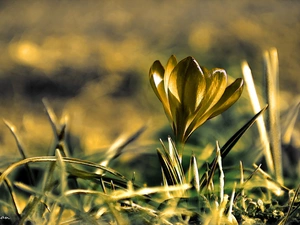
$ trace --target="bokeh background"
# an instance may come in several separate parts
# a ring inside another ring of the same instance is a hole
[[[218,67],[224,68],[233,78],[242,77],[241,61],[247,59],[259,88],[263,82],[263,63],[262,52],[276,46],[279,54],[281,101],[279,110],[284,112],[297,97],[300,84],[299,74],[300,68],[300,1],[255,1],[251,0],[239,1],[201,1],[197,0],[147,1],[132,0],[132,1],[103,0],[93,1],[0,1],[0,117],[11,121],[17,128],[28,155],[46,154],[53,138],[50,126],[41,100],[46,97],[59,117],[68,114],[73,146],[90,154],[108,148],[120,135],[133,133],[146,123],[148,128],[139,141],[144,145],[158,142],[159,137],[166,138],[170,131],[161,106],[148,83],[148,72],[152,63],[158,58],[164,65],[171,54],[175,54],[179,60],[191,54],[202,65],[209,68]],[[204,146],[208,143],[214,144],[215,139],[226,140],[252,116],[251,109],[246,90],[241,100],[225,116],[210,121],[194,139]],[[18,154],[14,139],[4,123],[0,124],[0,144],[1,154]],[[253,136],[249,136],[244,145],[250,148],[249,143],[253,142]],[[265,104],[263,98],[261,104]]]

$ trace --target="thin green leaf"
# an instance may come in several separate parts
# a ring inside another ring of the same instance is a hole
[[[267,131],[265,123],[263,116],[262,116],[257,119],[257,125],[261,142],[261,143],[263,147],[263,151],[268,169],[271,174],[274,174],[274,164],[270,147],[269,137]],[[252,73],[250,68],[248,64],[244,61],[242,64],[243,75],[245,80],[245,84],[246,84],[249,96],[252,106],[254,113],[256,113],[260,111],[261,110],[261,106],[260,105],[259,100],[253,79]]]
[[[289,205],[288,210],[286,214],[282,220],[277,224],[279,225],[283,225],[287,224],[287,222],[289,218],[295,211],[296,210],[300,207],[300,205],[296,206],[296,207],[293,211],[292,209],[293,205],[294,205],[297,198],[299,194],[300,190],[300,186],[299,184],[294,194],[294,196],[292,200]]]
[[[56,139],[57,139],[56,141],[58,141],[58,134],[59,133],[57,129],[58,120],[48,101],[46,98],[43,98],[42,101],[44,105],[48,119],[50,123],[51,127]]]
[[[60,189],[61,193],[59,194],[63,195],[67,188],[67,181],[66,166],[64,161],[63,160],[62,156],[60,152],[61,151],[57,149],[56,152],[56,156],[58,165],[60,169]]]
[[[248,182],[252,179],[256,172],[258,172],[259,168],[260,170],[261,164],[255,168],[254,171],[252,171],[248,178],[242,183],[241,182],[241,186],[240,188],[236,193],[234,201],[236,201],[240,195],[244,196],[244,192],[244,188],[247,183]],[[243,209],[246,209],[246,206],[243,206]],[[242,201],[244,201],[244,197],[243,197]],[[244,205],[245,201],[244,203],[241,204]]]
[[[120,179],[127,182],[128,181],[123,175],[116,171],[110,168],[102,166],[98,164],[88,161],[77,159],[76,158],[62,157],[63,161],[66,163],[81,165],[103,170],[109,174],[110,174]],[[58,160],[54,157],[50,156],[44,156],[42,157],[33,157],[22,160],[10,165],[7,169],[3,171],[3,172],[0,176],[0,185],[6,177],[13,171],[18,167],[28,163],[39,162],[55,162]],[[67,172],[72,172],[80,174],[80,170],[73,168],[71,169],[67,168],[67,169],[71,170]],[[99,178],[99,175],[92,173],[89,172],[90,176],[90,177]]]
[[[169,145],[169,149],[167,149],[162,141],[163,140],[160,140],[163,148],[163,152],[159,149],[157,150],[159,155],[158,154],[161,164],[162,168],[164,171],[167,178],[170,179],[170,185],[182,184],[185,183],[185,179],[183,170],[180,159],[178,153],[178,152],[173,141],[172,141],[170,137],[168,139]]]
[[[205,183],[208,190],[211,185],[213,181],[212,182],[213,178],[213,177],[217,168],[218,161],[218,157],[216,156],[213,161],[210,165],[209,168],[208,173],[203,175],[200,182],[200,190],[202,190],[204,185],[205,185]],[[206,182],[206,183],[204,182],[205,180]]]
[[[255,115],[240,129],[226,142],[220,150],[221,150],[221,157],[224,159],[230,151],[242,136],[254,123],[258,117],[260,115],[266,110],[268,106],[265,106],[262,110]],[[203,175],[200,180],[201,188],[206,184],[207,185],[208,185],[212,178],[213,173],[216,168],[217,160],[217,158],[214,158],[213,162],[210,163],[209,168],[209,174],[208,179]]]
[[[216,143],[217,153],[217,157],[216,155],[218,164],[219,168],[218,166],[220,172],[219,179],[220,185],[219,183],[220,187],[220,202],[223,202],[224,198],[224,191],[225,181],[224,183],[225,176],[223,170],[222,161],[221,152],[220,154],[220,149],[218,141]]]
[[[166,155],[159,149],[157,149],[157,152],[161,167],[163,171],[168,184],[173,185],[178,184],[179,181],[178,180],[176,177],[176,174],[172,168],[172,166],[168,161]]]
[[[18,136],[16,127],[6,120],[4,120],[5,125],[7,126],[13,135],[15,139],[19,152],[23,159],[24,159],[28,158],[26,157],[24,149],[22,144]],[[30,185],[35,185],[35,181],[33,173],[29,166],[26,163],[25,168],[29,177],[29,182],[32,184]]]
[[[281,133],[280,122],[280,116],[279,107],[278,102],[279,104],[279,73],[278,56],[277,51],[274,47],[269,51],[264,51],[264,64],[266,68],[266,72],[265,77],[267,82],[266,89],[267,96],[269,107],[269,113],[267,119],[268,126],[269,128],[270,146],[272,153],[273,160],[274,164],[274,170],[276,179],[282,184],[284,183],[283,172],[282,157],[281,138],[280,131]]]
[[[10,179],[6,179],[4,180],[10,194],[12,200],[14,211],[15,209],[15,213],[19,219],[20,217],[21,219],[21,216],[19,212],[17,204],[15,200],[17,199],[17,197],[12,187],[12,185],[10,181],[8,180]]]
[[[221,155],[223,159],[225,158],[230,151],[242,136],[254,123],[259,116],[266,110],[268,106],[265,106],[264,108],[253,117],[240,129],[225,143],[221,149]]]
[[[198,193],[200,190],[200,180],[198,168],[197,161],[197,159],[193,153],[190,159],[190,163],[188,173],[188,182],[193,184],[194,187],[197,191]]]
[[[59,123],[57,118],[48,101],[45,97],[42,101],[44,105],[47,116],[51,126],[55,141],[54,139],[54,141],[53,145],[49,150],[48,155],[53,156],[55,153],[56,148],[59,148],[62,152],[64,157],[65,156],[69,156],[69,153],[67,148],[66,150],[66,146],[62,146],[61,143],[63,143],[65,136],[66,129],[67,123],[67,117],[65,117],[65,120],[63,124],[61,124]]]

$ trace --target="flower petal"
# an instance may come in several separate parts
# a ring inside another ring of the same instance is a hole
[[[170,55],[172,56],[170,57],[165,68],[164,79],[164,83],[165,93],[168,93],[168,88],[169,78],[171,74],[171,73],[177,64],[177,60],[175,56],[174,55]]]
[[[162,103],[166,114],[169,120],[172,121],[172,117],[171,114],[168,100],[164,87],[164,76],[165,70],[159,61],[158,60],[154,62],[150,69],[149,73],[150,85],[151,83],[152,88],[159,99]]]
[[[205,79],[203,73],[198,64],[192,57],[187,57],[178,63],[173,70],[170,75],[168,85],[168,96],[171,114],[173,119],[175,123],[175,132],[178,139],[185,139],[185,135],[186,129],[191,120],[194,116],[195,111],[197,107],[200,103],[203,98],[205,91],[206,84]]]
[[[199,105],[204,96],[205,90],[206,85],[204,76],[202,71],[197,62],[191,57],[187,57],[178,63],[170,75],[168,84],[169,92],[173,94],[178,100],[181,104],[184,109],[189,112],[189,114],[193,113],[198,105]]]
[[[206,113],[218,102],[224,93],[225,90],[227,85],[227,75],[225,70],[216,68],[211,71],[209,71],[204,68],[203,67],[204,74],[206,81],[206,92],[197,110],[195,117],[187,130],[187,133],[191,133],[204,123],[209,117]]]
[[[209,119],[210,119],[220,114],[226,110],[234,104],[240,97],[242,93],[244,85],[244,82],[242,78],[237,78],[232,84],[227,87],[223,95],[216,105],[210,110],[213,112],[209,117]]]
[[[171,116],[173,119],[172,127],[174,132],[176,139],[181,141],[184,139],[187,121],[189,116],[186,111],[185,112],[182,106],[182,105],[176,97],[169,91],[169,97],[168,95],[169,101]]]
[[[149,74],[150,83],[154,91],[158,98],[162,101],[162,96],[166,94],[165,93],[161,93],[160,89],[160,85],[163,84],[164,78],[165,69],[163,67],[160,62],[161,61],[156,60],[153,64],[150,69]]]
[[[223,94],[226,89],[227,83],[227,75],[225,70],[216,68],[212,70],[209,74],[205,74],[206,82],[206,93],[199,106],[199,111],[197,111],[197,114],[203,114],[209,110],[211,108],[219,101]]]

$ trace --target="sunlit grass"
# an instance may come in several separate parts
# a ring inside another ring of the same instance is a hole
[[[162,137],[160,141],[161,147],[156,148],[158,168],[151,172],[160,185],[151,186],[135,178],[143,176],[143,171],[136,170],[124,162],[115,169],[113,163],[124,153],[126,148],[140,137],[145,132],[147,125],[135,130],[129,135],[125,135],[116,140],[106,152],[100,155],[93,154],[87,158],[83,155],[77,155],[69,149],[66,139],[69,123],[69,117],[63,115],[60,121],[47,100],[43,100],[46,114],[52,129],[53,143],[48,149],[48,154],[29,157],[21,140],[17,128],[9,122],[5,121],[17,144],[21,159],[7,164],[2,170],[0,176],[1,193],[6,193],[0,197],[0,213],[7,216],[7,224],[169,224],[297,224],[299,220],[299,184],[287,187],[283,185],[283,178],[275,172],[274,157],[268,160],[269,154],[266,146],[265,156],[267,161],[267,171],[262,169],[262,164],[256,165],[253,161],[253,168],[243,167],[243,159],[235,158],[232,150],[240,139],[247,134],[246,132],[256,121],[260,121],[262,140],[268,135],[265,128],[262,115],[269,110],[266,106],[261,109],[259,105],[252,80],[248,80],[250,73],[249,67],[244,63],[243,68],[247,83],[253,103],[254,115],[244,122],[240,129],[233,131],[233,135],[222,145],[216,140],[215,149],[206,159],[206,163],[198,159],[198,152],[206,151],[196,146],[192,154],[186,153],[189,149],[188,139],[184,132],[180,130],[179,142],[169,137]],[[190,121],[185,118],[187,112],[175,101],[166,102],[165,96],[160,96],[166,93],[171,94],[170,87],[176,93],[180,103],[192,108],[201,101],[186,99],[181,94],[188,91],[188,86],[203,88],[203,84],[189,83],[191,74],[203,76],[196,63],[189,67],[192,59],[188,58],[187,70],[177,69],[174,76],[185,76],[180,78],[164,79],[169,84],[160,86],[155,79],[154,82],[158,88],[158,96],[162,102],[170,123],[175,126],[181,123],[180,128],[185,127]],[[238,80],[239,85],[231,91],[219,93],[219,98],[223,100],[222,95],[229,99],[234,90],[241,91],[242,80]],[[225,107],[211,112],[218,115],[234,103],[239,98],[239,94]],[[234,158],[234,164],[229,168],[224,166],[223,162],[230,157]],[[217,82],[205,89],[208,94],[219,88]],[[219,99],[215,100],[203,97],[203,102],[207,101],[206,107],[210,108],[211,101],[217,103]],[[291,118],[292,122],[297,114],[293,111]],[[206,82],[210,83],[210,77],[205,74]],[[185,153],[179,150],[185,144]],[[195,130],[201,122],[190,129]],[[203,121],[204,122],[213,114],[209,114]],[[203,109],[202,113],[206,113],[209,109]],[[139,157],[133,159],[139,163]],[[137,146],[143,151],[144,146]],[[131,176],[124,176],[129,171]],[[271,62],[267,62],[267,66],[271,66]],[[226,82],[222,88],[226,90]],[[175,139],[177,132],[174,128]],[[201,79],[196,79],[191,81],[200,81]],[[196,114],[195,118],[202,118]],[[204,73],[209,73],[205,68]],[[221,106],[225,101],[221,101]]]

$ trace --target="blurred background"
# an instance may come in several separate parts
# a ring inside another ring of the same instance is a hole
[[[191,55],[202,65],[208,68],[219,67],[224,68],[233,78],[242,77],[241,66],[242,60],[247,60],[251,68],[258,87],[263,84],[263,63],[262,52],[276,46],[279,54],[281,99],[279,111],[285,111],[297,97],[300,84],[299,74],[300,68],[300,1],[252,1],[202,1],[196,0],[184,1],[180,0],[166,1],[108,1],[97,1],[5,1],[0,1],[0,117],[11,121],[17,128],[26,149],[29,155],[46,154],[53,138],[41,99],[46,98],[59,117],[68,114],[73,146],[79,150],[91,153],[108,148],[120,135],[133,133],[147,123],[148,128],[139,141],[144,145],[158,142],[159,137],[166,139],[171,132],[161,106],[148,83],[148,71],[153,62],[158,58],[164,65],[172,53],[179,59]],[[241,100],[224,115],[208,122],[192,139],[205,147],[208,143],[214,144],[216,139],[223,143],[253,115],[246,90]],[[1,154],[17,154],[17,149],[13,137],[5,125],[0,123],[0,142]],[[250,148],[256,133],[255,127],[244,140],[244,144],[239,148]],[[155,152],[155,147],[148,150]],[[262,98],[262,106],[266,103]]]

